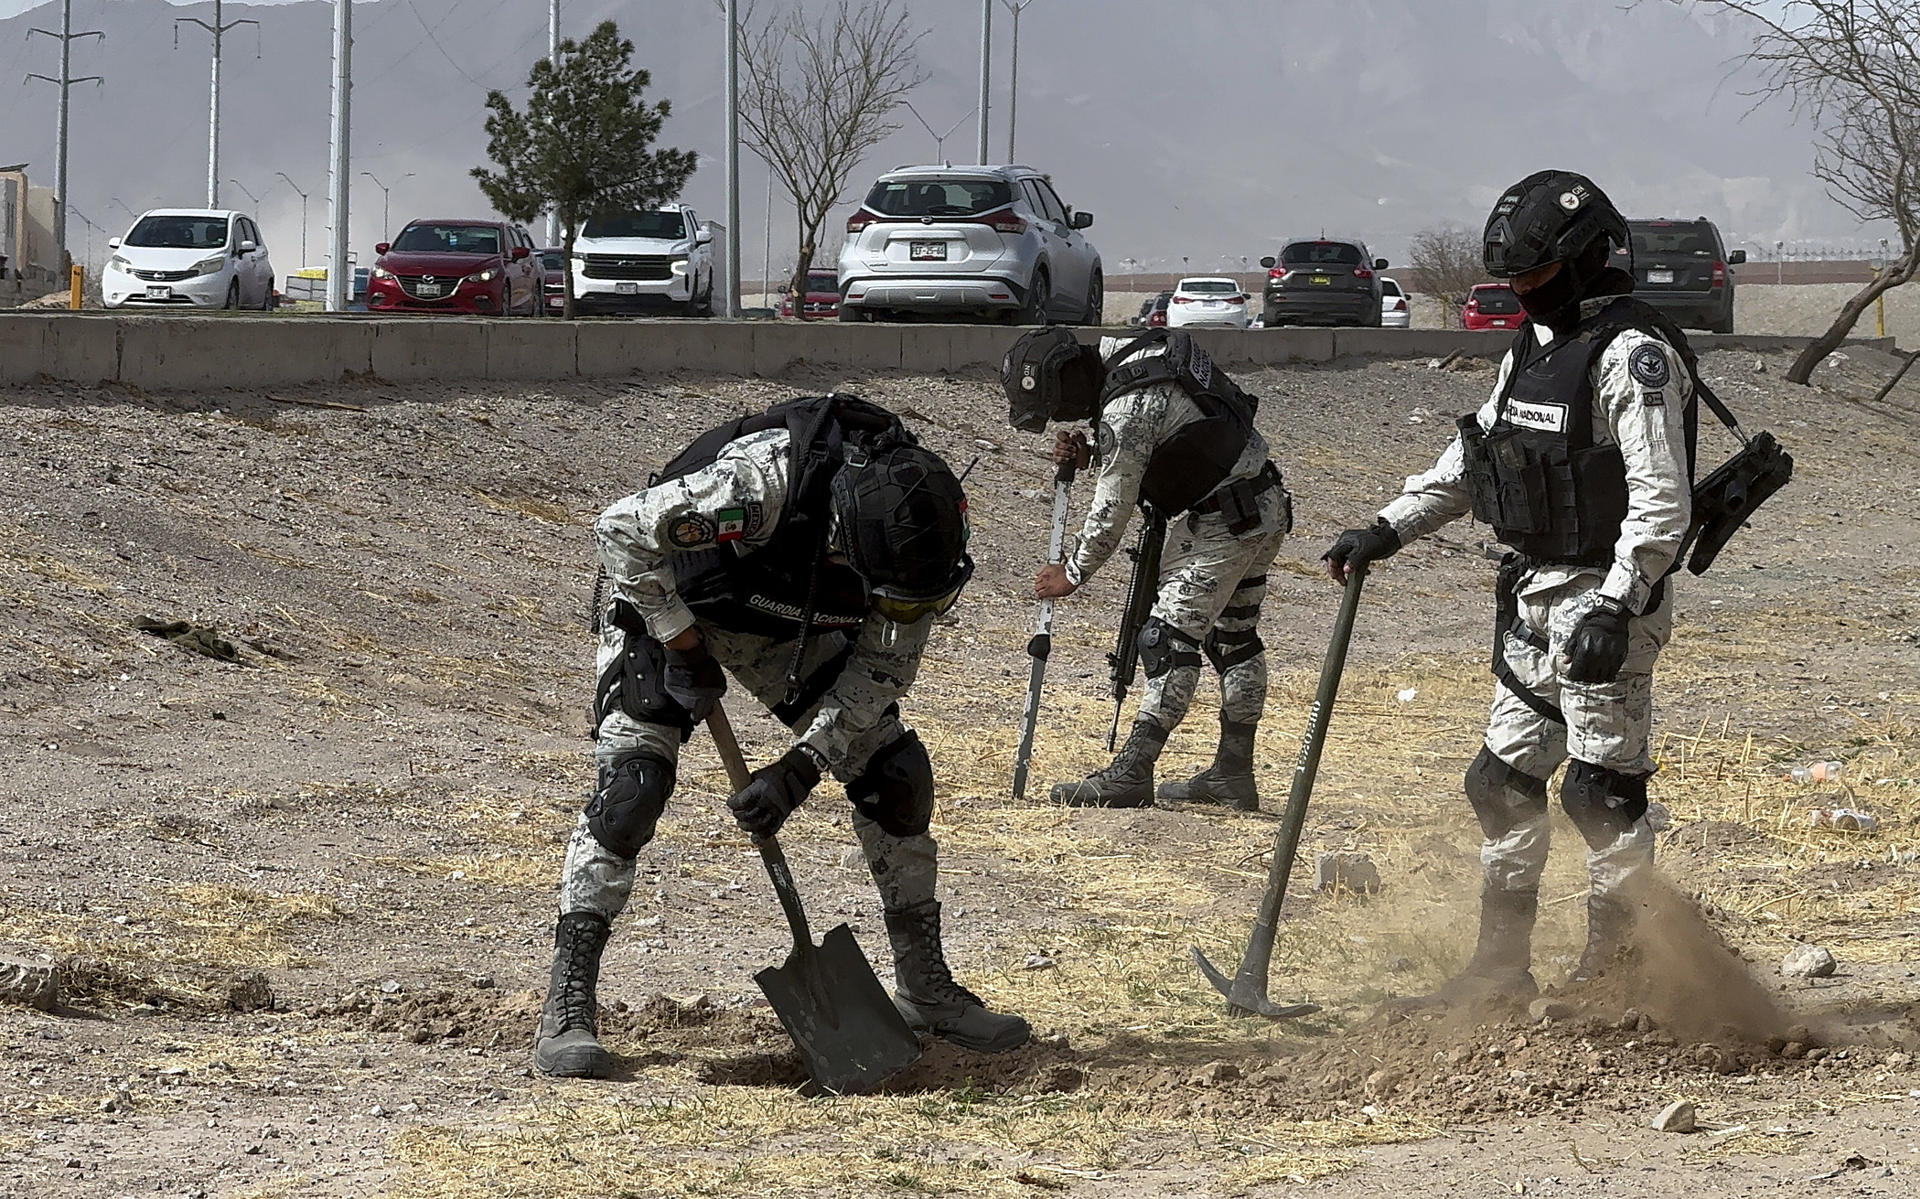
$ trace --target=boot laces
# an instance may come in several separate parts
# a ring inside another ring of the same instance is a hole
[[[568,930],[569,935],[562,937],[563,975],[555,997],[555,1002],[561,1030],[586,1029],[593,1032],[595,1024],[595,998],[597,961],[603,941],[587,929],[575,927]]]
[[[922,981],[926,987],[928,1000],[944,1004],[970,1004],[984,1008],[985,1004],[980,998],[955,980],[945,959],[941,938],[940,921],[937,908],[930,904],[898,914],[910,923],[910,933],[919,943],[923,960]]]

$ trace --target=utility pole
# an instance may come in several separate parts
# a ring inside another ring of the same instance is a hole
[[[726,121],[725,189],[727,206],[726,253],[727,259],[725,275],[728,317],[738,317],[740,309],[740,257],[741,235],[739,160],[740,135],[739,126],[740,85],[739,76],[739,24],[737,0],[725,0],[725,18],[727,26],[725,39]]]
[[[33,28],[28,31],[28,39],[37,34],[56,38],[61,44],[60,74],[58,78],[30,72],[27,79],[38,79],[56,84],[60,90],[57,114],[57,155],[56,159],[54,229],[58,249],[64,258],[67,253],[68,160],[70,89],[73,83],[91,81],[101,84],[100,76],[71,77],[70,51],[71,43],[78,38],[104,38],[104,34],[98,31],[73,32],[71,28],[71,0],[62,0],[61,27],[57,34],[48,30]]]
[[[178,26],[182,23],[194,24],[209,32],[212,39],[212,53],[210,78],[209,141],[207,207],[217,208],[219,182],[218,165],[220,106],[220,79],[224,32],[245,25],[259,26],[257,20],[243,19],[222,23],[222,0],[214,0],[214,18],[211,23],[195,18],[175,18],[175,46],[178,47]]]
[[[335,0],[330,162],[329,167],[329,244],[328,249],[326,311],[339,312],[347,309],[351,300],[352,286],[348,236],[350,185],[351,0]]]
[[[978,100],[977,105],[978,115],[977,163],[984,165],[989,162],[989,128],[992,7],[995,0],[982,0],[982,12]]]
[[[1020,17],[1024,9],[1032,4],[1035,0],[1001,0],[1012,14],[1012,52],[1010,70],[1010,88],[1007,145],[1007,160],[1011,165],[1014,161],[1017,114],[1018,61]]]
[[[302,205],[301,232],[301,260],[300,265],[303,270],[307,264],[308,209],[308,194],[283,172],[276,172],[278,177],[288,183],[300,198]]]
[[[560,0],[549,0],[549,27],[548,32],[549,62],[557,68],[559,53],[559,16]],[[549,211],[546,226],[546,244],[551,247],[559,247],[562,241],[557,208]]]

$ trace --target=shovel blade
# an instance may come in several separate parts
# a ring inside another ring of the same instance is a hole
[[[810,1076],[822,1089],[841,1094],[867,1092],[921,1057],[919,1041],[875,975],[847,925],[841,924],[828,931],[819,946],[796,950],[783,965],[762,970],[754,977],[793,1041]]]
[[[1229,1002],[1229,1014],[1238,1017],[1260,1016],[1274,1020],[1303,1017],[1322,1010],[1320,1005],[1308,1002],[1285,1005],[1274,1004],[1266,994],[1262,982],[1236,976],[1230,979],[1210,963],[1198,946],[1191,946],[1191,953],[1196,965],[1207,979]]]

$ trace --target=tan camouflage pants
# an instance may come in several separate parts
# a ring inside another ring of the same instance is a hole
[[[1629,622],[1629,651],[1620,677],[1607,684],[1581,684],[1565,681],[1567,642],[1580,619],[1598,602],[1597,590],[1605,573],[1595,569],[1558,582],[1553,576],[1522,578],[1518,596],[1520,619],[1548,642],[1544,651],[1509,630],[1502,633],[1508,661],[1519,681],[1542,699],[1563,709],[1564,726],[1541,714],[1505,686],[1497,683],[1485,739],[1488,749],[1514,769],[1544,781],[1569,757],[1630,775],[1646,775],[1655,769],[1649,752],[1652,673],[1658,655],[1672,634],[1671,586],[1656,609]],[[1544,811],[1481,847],[1488,884],[1506,891],[1537,889],[1549,853],[1550,823]],[[1590,880],[1596,895],[1617,891],[1631,873],[1653,862],[1653,831],[1644,816],[1608,846],[1586,852]]]

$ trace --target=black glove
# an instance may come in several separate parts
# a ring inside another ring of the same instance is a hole
[[[1628,614],[1612,601],[1604,600],[1576,624],[1567,643],[1568,669],[1567,680],[1575,683],[1590,684],[1614,682],[1622,670],[1628,650]]]
[[[747,786],[729,798],[728,804],[741,828],[757,839],[773,836],[791,813],[819,783],[821,775],[812,755],[797,745],[773,763],[754,772]]]
[[[662,686],[667,695],[689,712],[695,724],[705,721],[728,688],[724,672],[703,643],[697,643],[686,651],[665,650]]]
[[[1382,517],[1372,527],[1346,530],[1322,557],[1329,567],[1329,572],[1337,582],[1345,582],[1344,575],[1347,570],[1356,570],[1393,555],[1403,546],[1397,531]]]

